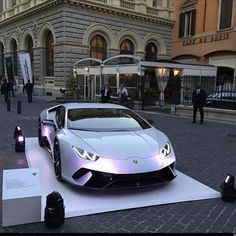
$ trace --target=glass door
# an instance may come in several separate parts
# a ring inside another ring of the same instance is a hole
[[[100,99],[100,92],[101,88],[100,83],[100,75],[96,75],[92,74],[88,75],[89,74],[81,74],[77,76],[78,80],[79,96],[80,101],[81,100],[86,101],[96,101]]]

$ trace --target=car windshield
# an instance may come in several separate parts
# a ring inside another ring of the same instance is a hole
[[[76,109],[68,109],[68,129],[74,129],[90,131],[107,131],[105,132],[112,131],[134,131],[151,128],[151,126],[143,119],[138,115],[132,111],[127,109],[100,108],[80,108]]]

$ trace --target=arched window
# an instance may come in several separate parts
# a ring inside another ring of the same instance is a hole
[[[96,36],[93,36],[90,42],[90,57],[95,58],[102,60],[105,60],[107,56],[107,46],[106,41],[103,37],[99,35],[94,35]]]
[[[0,43],[0,80],[1,80],[5,77],[4,74],[5,74],[4,71],[5,73],[4,66],[4,47],[2,43]]]
[[[32,72],[33,73],[34,69],[33,71],[34,66],[34,62],[33,47],[33,41],[31,36],[28,36],[27,39],[27,50],[30,56],[30,57]]]
[[[54,76],[54,53],[53,44],[54,42],[52,33],[50,31],[47,33],[46,40],[46,76]]]
[[[157,48],[156,44],[152,43],[150,43],[146,46],[146,50],[145,59],[147,61],[156,61],[157,59]]]
[[[12,48],[13,62],[13,70],[14,76],[17,76],[18,74],[18,70],[17,55],[17,44],[15,40],[13,40],[12,43]]]
[[[134,46],[132,42],[130,41],[132,40],[126,39],[124,40],[123,40],[120,46],[120,54],[128,54],[133,55],[134,53]]]

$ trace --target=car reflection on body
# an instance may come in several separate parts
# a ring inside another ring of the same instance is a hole
[[[176,176],[175,164],[176,160],[173,148],[170,141],[165,134],[152,126],[149,122],[133,111],[125,107],[116,104],[94,103],[65,103],[46,109],[40,113],[38,128],[38,137],[39,145],[46,148],[54,164],[55,175],[58,181],[64,180],[74,185],[90,188],[101,189],[106,189],[127,188],[149,186],[166,182],[173,180]]]

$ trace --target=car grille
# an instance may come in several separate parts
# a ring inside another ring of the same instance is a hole
[[[159,184],[161,183],[168,182],[172,180],[176,177],[175,170],[175,163],[172,163],[171,165],[158,171],[145,173],[131,174],[113,174],[107,173],[91,170],[84,168],[82,168],[79,170],[72,176],[75,180],[78,179],[89,172],[93,173],[92,174],[91,178],[89,179],[83,187],[93,188],[100,189],[133,188],[141,187]]]

